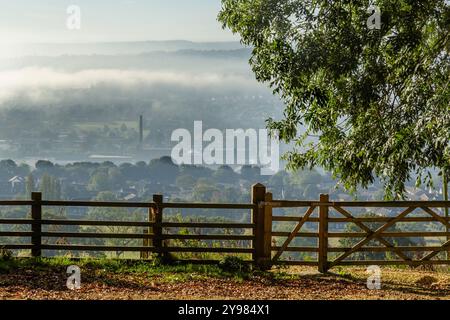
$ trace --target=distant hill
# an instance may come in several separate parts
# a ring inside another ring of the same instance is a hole
[[[182,71],[209,72],[229,72],[250,74],[250,68],[248,63],[251,53],[250,49],[242,47],[238,49],[216,49],[212,50],[202,49],[185,49],[174,51],[146,51],[141,53],[109,54],[104,53],[86,54],[75,54],[55,56],[45,55],[27,56],[15,58],[0,59],[0,69],[8,70],[29,67],[44,67],[55,68],[59,70],[76,71],[87,69],[106,69],[110,68],[131,69],[141,69]]]
[[[38,44],[16,45],[10,48],[9,52],[15,52],[16,56],[49,56],[72,55],[117,55],[138,54],[157,51],[170,52],[182,50],[235,50],[244,48],[239,42],[195,42],[180,40],[174,40],[172,41],[154,41],[132,42],[110,42],[88,43],[46,43]]]

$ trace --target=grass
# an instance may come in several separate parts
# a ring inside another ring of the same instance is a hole
[[[0,259],[0,299],[199,299],[362,299],[450,299],[450,273],[416,269],[404,269],[388,267],[382,267],[382,290],[369,290],[366,286],[368,274],[365,267],[335,267],[327,274],[320,274],[314,267],[278,267],[266,272],[254,270],[247,270],[239,272],[229,272],[218,265],[177,264],[163,265],[155,261],[126,260],[56,257],[35,259],[29,258],[16,258]],[[82,289],[75,292],[68,290],[65,285],[67,278],[66,270],[69,265],[77,265],[81,268]]]
[[[224,270],[218,265],[177,264],[171,265],[165,265],[150,261],[115,259],[93,259],[89,258],[73,259],[66,257],[56,257],[54,258],[13,258],[5,260],[0,260],[0,274],[7,274],[18,270],[31,269],[38,271],[52,270],[66,268],[71,265],[76,265],[85,270],[94,271],[98,274],[136,274],[145,275],[150,278],[157,277],[163,281],[187,281],[195,279],[218,278],[224,278],[238,280],[243,280],[248,279],[258,272],[245,271],[239,272],[229,272]]]

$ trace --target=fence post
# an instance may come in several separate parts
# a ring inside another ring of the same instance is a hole
[[[266,187],[259,183],[253,185],[251,193],[252,203],[256,205],[256,208],[252,210],[252,222],[255,226],[253,234],[255,236],[255,240],[253,242],[253,247],[254,251],[252,257],[253,262],[256,266],[264,268],[264,264],[263,260],[264,256],[264,224],[265,226],[264,218],[264,214],[265,208],[264,203],[266,191]]]
[[[328,256],[327,258],[328,250],[328,217],[329,209],[328,205],[323,204],[329,202],[329,194],[320,194],[319,218],[319,251],[318,255],[319,272],[324,273],[328,272]]]
[[[147,251],[141,251],[140,256],[141,259],[148,259],[149,257],[149,252]],[[150,242],[148,238],[143,238],[143,246],[145,247],[149,247],[151,246]],[[144,228],[143,230],[143,234],[146,235],[150,234],[150,229],[152,228],[148,227],[150,228]]]
[[[31,208],[31,216],[32,220],[31,231],[32,231],[31,242],[33,246],[31,253],[32,257],[41,257],[42,252],[41,251],[42,240],[41,236],[42,228],[41,230],[42,211],[42,207],[41,203],[42,199],[42,194],[39,192],[32,192],[31,197],[33,202]]]
[[[157,207],[150,208],[150,212],[149,221],[154,222],[155,224],[152,229],[153,229],[153,234],[154,238],[153,239],[152,244],[159,256],[161,256],[163,244],[162,238],[162,227],[161,227],[163,211],[162,205],[163,201],[163,195],[159,194],[155,194],[153,197],[153,201]]]
[[[443,197],[444,201],[449,201],[448,186],[448,176],[450,173],[446,170],[445,169],[442,171],[443,181]],[[444,208],[445,218],[448,219],[449,217],[449,207],[445,206]],[[449,260],[450,258],[450,251],[447,251],[446,254],[446,259]],[[449,228],[447,224],[446,226],[446,231],[448,234],[449,230]],[[447,234],[446,241],[448,242],[450,239],[450,238]]]
[[[264,206],[264,228],[263,245],[264,249],[263,250],[263,254],[264,268],[271,269],[272,251],[272,206],[267,204],[267,202],[271,202],[273,199],[273,194],[269,192],[265,194],[265,200],[266,204]]]

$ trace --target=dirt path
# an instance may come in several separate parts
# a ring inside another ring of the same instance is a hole
[[[405,270],[383,270],[382,290],[370,290],[366,288],[365,269],[350,269],[341,274],[321,275],[312,270],[306,269],[290,269],[288,274],[282,277],[256,277],[249,280],[241,280],[214,278],[201,278],[201,275],[192,275],[192,280],[177,280],[176,274],[170,277],[150,277],[145,274],[110,274],[97,270],[89,270],[82,272],[82,289],[75,291],[68,290],[65,285],[67,277],[63,268],[54,270],[20,270],[13,273],[0,275],[0,299],[162,299],[346,299],[450,299],[450,275],[445,273],[425,272]]]

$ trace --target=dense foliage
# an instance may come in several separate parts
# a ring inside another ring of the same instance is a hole
[[[273,90],[283,98],[285,105],[284,118],[278,121],[269,118],[268,127],[279,132],[280,139],[295,143],[294,149],[285,155],[292,169],[320,166],[332,172],[347,188],[352,189],[359,185],[367,186],[378,177],[383,180],[387,196],[402,197],[405,191],[405,183],[416,176],[418,182],[429,182],[429,172],[435,169],[442,170],[450,167],[449,51],[449,1],[441,0],[420,1],[412,0],[374,0],[381,13],[381,28],[369,28],[368,23],[376,10],[369,10],[369,1],[253,0],[222,0],[222,9],[218,17],[224,26],[239,34],[244,44],[254,47],[250,61],[258,81],[269,83]]]

